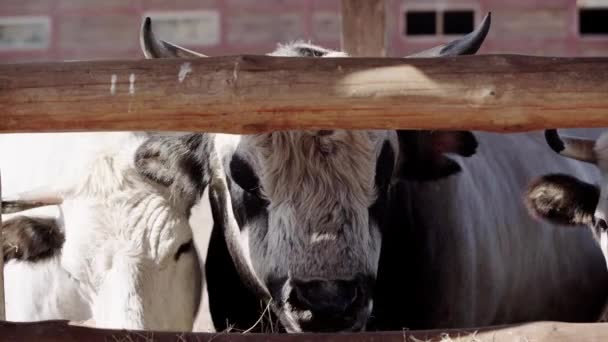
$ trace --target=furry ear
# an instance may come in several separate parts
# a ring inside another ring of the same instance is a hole
[[[169,136],[158,135],[149,137],[137,150],[135,156],[135,165],[138,172],[147,179],[170,188],[175,199],[187,196],[193,203],[203,192],[209,181],[208,158],[212,150],[212,136],[207,134],[187,134],[179,136],[173,135]]]
[[[13,259],[17,260],[34,262],[38,260],[50,257],[60,251],[65,239],[55,219],[23,216],[18,216],[8,220],[2,224],[2,246],[5,262]]]
[[[305,57],[322,57],[328,54],[329,51],[320,47],[315,46],[307,44],[299,44],[295,46],[294,47],[300,56]]]
[[[589,226],[593,224],[594,213],[599,200],[599,196],[600,192],[597,186],[587,183],[566,174],[549,174],[538,178],[533,181],[528,188],[524,198],[525,203],[532,215],[545,219],[555,224],[570,225],[585,225]]]
[[[478,145],[476,138],[471,132],[465,131],[432,131],[398,130],[398,134],[400,149],[398,176],[403,179],[426,181],[436,180],[460,172],[461,168],[457,162],[443,154],[447,153],[452,153],[467,157],[471,156],[476,153],[476,149]]]

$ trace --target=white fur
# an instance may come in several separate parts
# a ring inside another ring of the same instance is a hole
[[[134,169],[133,154],[143,139],[142,135],[131,133],[64,133],[60,134],[16,134],[0,136],[0,165],[2,169],[3,193],[7,195],[45,186],[60,189],[66,198],[62,206],[36,209],[35,215],[56,217],[65,234],[65,242],[59,255],[36,263],[10,261],[5,268],[8,320],[26,321],[52,319],[90,320],[100,327],[115,328],[173,330],[191,330],[197,305],[199,269],[195,252],[184,253],[177,262],[173,257],[180,245],[192,239],[187,210],[179,202],[169,198],[167,190],[140,177]]]

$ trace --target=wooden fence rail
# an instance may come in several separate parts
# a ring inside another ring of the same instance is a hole
[[[303,342],[318,341],[341,342],[429,342],[523,342],[608,341],[608,323],[579,323],[537,322],[518,325],[487,327],[476,329],[462,329],[415,331],[404,330],[397,332],[322,334],[251,334],[229,333],[195,333],[153,332],[98,329],[70,325],[64,321],[47,321],[35,323],[22,323],[0,322],[0,339],[8,341],[67,342],[74,341],[101,342],[114,341],[137,342],[187,342],[191,341],[202,342],[255,342],[259,341],[276,342]]]
[[[555,58],[503,55],[465,56],[441,59],[364,58],[335,58],[331,59],[254,56],[245,55],[186,60],[177,59],[0,65],[0,132],[111,130],[152,130],[257,133],[275,130],[344,128],[348,129],[389,128],[436,129],[470,129],[506,132],[548,128],[608,126],[608,58]]]

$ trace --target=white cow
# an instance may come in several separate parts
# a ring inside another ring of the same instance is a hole
[[[191,330],[199,301],[200,270],[192,242],[192,232],[188,222],[190,209],[198,197],[198,193],[185,193],[172,197],[176,185],[153,180],[140,174],[134,160],[139,147],[147,138],[146,134],[128,133],[62,133],[58,134],[12,134],[0,136],[0,164],[4,197],[40,188],[62,200],[61,204],[3,216],[4,251],[7,262],[4,273],[5,281],[7,319],[13,321],[64,319],[93,322],[97,327],[168,330]]]

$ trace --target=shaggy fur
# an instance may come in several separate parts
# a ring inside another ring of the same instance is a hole
[[[12,259],[6,266],[7,319],[20,321],[59,319],[90,320],[100,327],[113,328],[191,330],[199,295],[199,269],[196,256],[191,247],[192,235],[188,221],[190,208],[198,195],[195,190],[176,192],[165,183],[143,176],[137,168],[134,157],[139,147],[147,141],[157,141],[157,137],[124,133],[96,133],[87,135],[90,141],[68,134],[53,135],[38,144],[29,141],[29,135],[10,137],[9,141],[0,141],[0,147],[5,151],[4,144],[11,146],[18,161],[1,160],[2,164],[20,168],[21,174],[8,167],[12,185],[23,179],[30,180],[27,174],[43,170],[49,184],[69,184],[62,192],[64,200],[55,219],[45,221],[61,230],[65,241],[59,250],[50,258],[25,265],[19,260]],[[55,164],[21,166],[19,156],[27,153],[13,150],[19,148],[54,149]],[[38,222],[38,211],[33,211],[18,219],[22,221]],[[44,236],[39,228],[27,243],[33,244]],[[182,175],[188,172],[186,163],[180,163]],[[23,289],[23,283],[34,279],[38,280]],[[61,177],[69,177],[66,182],[60,182]],[[48,291],[41,291],[40,287],[47,287]]]
[[[65,240],[63,234],[54,219],[48,218],[40,218],[23,216],[19,216],[2,223],[2,247],[4,255],[4,261],[15,260],[34,262],[53,256],[59,252]]]
[[[525,200],[528,207],[533,214],[559,224],[566,225],[591,225],[595,222],[593,217],[599,198],[599,189],[597,186],[581,181],[574,177],[562,174],[550,174],[537,179],[529,186],[525,196]]]

